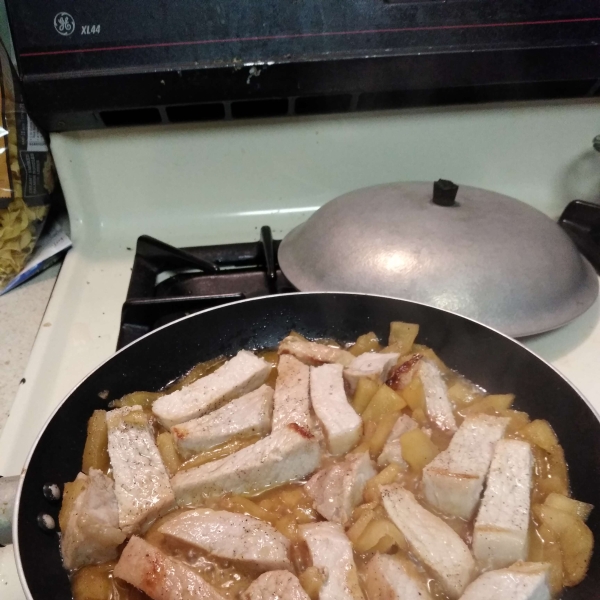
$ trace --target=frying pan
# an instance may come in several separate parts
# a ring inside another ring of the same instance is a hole
[[[37,524],[38,514],[45,513],[57,518],[60,505],[47,500],[42,492],[45,483],[73,481],[80,469],[87,421],[94,409],[105,409],[110,401],[137,390],[159,390],[183,374],[196,364],[222,354],[231,355],[244,348],[251,349],[275,346],[292,328],[310,338],[328,337],[347,343],[370,329],[386,340],[390,321],[401,320],[420,324],[419,342],[431,346],[447,364],[492,393],[514,392],[517,406],[535,418],[547,418],[555,429],[564,448],[570,471],[572,488],[575,498],[596,505],[588,523],[596,538],[600,541],[600,424],[597,416],[581,395],[553,368],[517,342],[483,325],[458,315],[417,303],[379,296],[338,293],[301,293],[266,297],[238,302],[192,315],[159,329],[118,352],[81,382],[69,395],[49,420],[30,454],[17,496],[13,529],[16,558],[22,584],[30,600],[71,600],[71,592],[67,573],[62,569],[57,533],[44,531]],[[563,600],[590,600],[598,598],[600,587],[600,552],[595,552],[588,575],[583,583],[564,592]]]

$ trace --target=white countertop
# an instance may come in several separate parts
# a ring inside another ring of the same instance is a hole
[[[52,323],[41,323],[60,268],[58,263],[10,292],[0,297],[0,434],[7,419],[25,370],[33,344],[40,326],[50,327]]]

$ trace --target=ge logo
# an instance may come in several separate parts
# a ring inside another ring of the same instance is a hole
[[[75,22],[73,17],[69,13],[65,12],[60,12],[55,15],[54,20],[54,26],[56,30],[60,35],[67,36],[71,35],[75,30]]]

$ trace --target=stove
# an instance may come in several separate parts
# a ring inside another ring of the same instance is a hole
[[[297,291],[281,272],[277,260],[277,251],[280,241],[273,239],[270,227],[262,226],[259,241],[252,243],[239,243],[179,249],[146,235],[138,238],[127,298],[123,305],[117,350],[157,328],[175,320],[201,310],[248,298]]]
[[[600,189],[600,156],[590,148],[598,121],[597,101],[587,100],[427,109],[347,115],[87,131],[52,134],[51,146],[70,212],[73,246],[63,265],[14,405],[0,439],[0,475],[19,474],[37,434],[65,395],[121,345],[178,315],[239,297],[293,289],[277,269],[276,241],[309,217],[320,205],[349,190],[392,181],[433,181],[442,178],[503,193],[531,204],[556,220],[571,200],[597,201]],[[556,331],[521,340],[571,380],[600,411],[600,383],[596,375],[600,344],[600,305],[598,300],[584,315]],[[4,600],[23,600],[11,547],[0,549],[0,597]]]

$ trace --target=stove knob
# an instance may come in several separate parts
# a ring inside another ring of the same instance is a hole
[[[433,190],[433,196],[432,200],[435,205],[448,207],[457,205],[455,201],[459,186],[448,180],[440,179],[434,183]]]
[[[600,135],[596,135],[593,140],[593,148],[598,152],[600,152]]]

